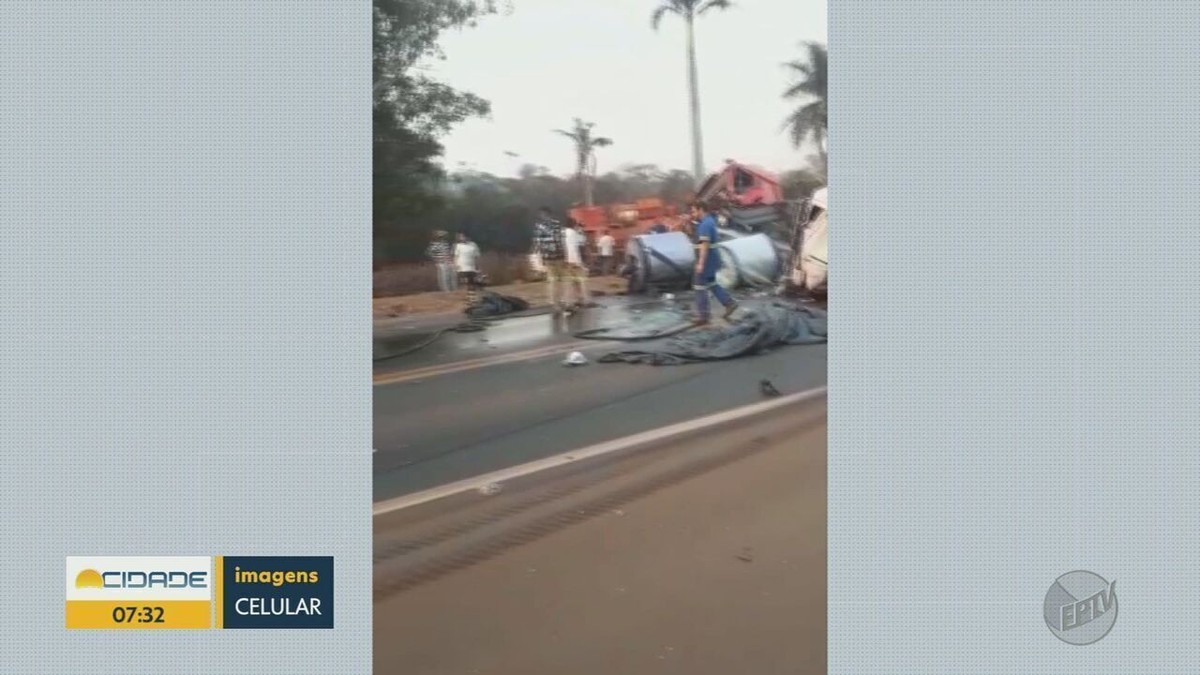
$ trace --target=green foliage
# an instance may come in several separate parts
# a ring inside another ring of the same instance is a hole
[[[547,206],[560,215],[581,202],[578,175],[568,178],[555,176],[543,167],[526,165],[515,179],[471,172],[447,175],[440,162],[443,149],[438,139],[459,122],[491,112],[488,102],[468,92],[458,91],[423,74],[419,66],[428,60],[445,58],[437,44],[444,30],[472,26],[478,19],[502,11],[499,0],[374,0],[373,99],[374,135],[374,229],[378,261],[421,259],[432,229],[469,233],[485,251],[523,253],[529,250],[532,223],[540,206]],[[806,58],[786,65],[798,78],[784,95],[806,102],[787,121],[795,145],[813,137],[821,154],[811,159],[809,168],[788,172],[781,178],[788,198],[803,198],[824,183],[824,142],[827,126],[825,46],[808,42]],[[595,177],[585,186],[596,204],[604,205],[657,196],[679,207],[692,195],[695,178],[689,170],[662,170],[653,165],[636,165]],[[573,141],[579,174],[590,174],[594,148],[610,145],[612,140],[592,135],[593,125],[578,119],[571,130],[555,130]],[[690,22],[706,12],[730,8],[729,0],[663,0],[651,17],[655,29],[668,13]]]
[[[798,169],[785,172],[780,177],[780,182],[786,199],[798,200],[810,197],[814,191],[825,184],[824,179],[809,169]]]
[[[612,139],[593,135],[594,123],[575,118],[572,130],[557,129],[553,131],[573,141],[576,163],[576,176],[582,187],[584,202],[590,206],[593,202],[593,193],[592,174],[595,169],[595,149],[599,147],[607,147],[613,144]]]
[[[823,44],[807,42],[803,44],[805,51],[804,58],[784,64],[794,78],[793,82],[783,94],[784,99],[804,101],[785,121],[793,145],[798,148],[805,140],[812,138],[823,158],[826,152],[825,143],[828,127],[828,102],[827,50]]]
[[[490,111],[488,103],[474,94],[459,91],[422,75],[416,68],[426,59],[443,57],[437,42],[441,32],[451,28],[470,25],[479,17],[499,11],[494,0],[374,0],[373,92],[374,154],[374,231],[376,236],[416,240],[424,238],[425,232],[414,232],[410,226],[414,220],[435,212],[443,203],[436,190],[445,175],[438,162],[443,151],[438,138],[456,124],[471,117],[485,115]]]
[[[651,19],[652,27],[657,31],[665,14],[673,14],[687,21],[692,21],[696,17],[715,9],[726,10],[734,5],[730,0],[663,0],[662,4],[653,11]]]
[[[519,170],[519,177],[505,178],[479,172],[462,172],[451,175],[443,184],[440,207],[414,217],[408,230],[416,236],[397,235],[377,241],[376,256],[379,261],[412,261],[422,259],[429,232],[436,229],[468,233],[485,252],[526,253],[530,248],[533,223],[541,206],[547,206],[562,218],[566,211],[581,202],[577,182],[571,177],[557,177],[541,167],[526,165]],[[659,197],[680,208],[693,191],[691,172],[680,170],[662,170],[654,165],[633,165],[595,178],[595,202],[600,205],[629,202],[645,197]]]

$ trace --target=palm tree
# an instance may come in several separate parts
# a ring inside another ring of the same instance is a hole
[[[796,80],[783,94],[784,99],[799,99],[808,103],[797,108],[785,121],[784,127],[789,129],[793,146],[798,147],[810,137],[814,140],[823,166],[827,163],[828,104],[827,99],[827,51],[824,45],[814,42],[802,43],[806,51],[805,58],[784,64]]]
[[[573,129],[569,131],[559,129],[554,131],[572,140],[575,147],[577,171],[577,176],[582,188],[585,206],[593,206],[593,189],[592,184],[596,168],[595,148],[613,145],[610,138],[593,136],[592,131],[594,123],[584,121],[575,117]]]
[[[662,4],[653,11],[652,18],[652,27],[657,30],[664,16],[668,14],[675,14],[685,21],[687,32],[687,50],[690,102],[690,111],[692,138],[693,168],[697,182],[702,181],[705,176],[702,149],[697,71],[695,49],[694,22],[696,18],[713,9],[727,9],[733,4],[728,0],[662,0]]]

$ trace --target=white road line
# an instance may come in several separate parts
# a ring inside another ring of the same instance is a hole
[[[826,394],[827,386],[817,388],[679,423],[575,450],[426,490],[373,504],[373,516],[378,516],[481,488],[496,483],[501,483],[564,465],[622,450],[640,444],[665,440],[681,434],[714,427],[786,406],[818,398]]]

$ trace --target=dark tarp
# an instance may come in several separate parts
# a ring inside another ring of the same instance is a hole
[[[519,298],[501,295],[490,291],[485,291],[478,300],[477,304],[468,308],[465,312],[467,316],[473,319],[480,319],[505,315],[524,311],[529,309],[529,303]]]
[[[732,325],[696,328],[666,340],[604,355],[598,361],[602,363],[620,362],[656,365],[679,365],[695,362],[723,360],[758,354],[779,346],[827,343],[827,315],[825,311],[812,307],[796,306],[780,302],[774,302],[741,310],[745,314]]]
[[[730,209],[730,221],[733,226],[751,232],[759,232],[765,226],[784,219],[779,206],[775,205],[764,205],[766,206],[737,207]]]

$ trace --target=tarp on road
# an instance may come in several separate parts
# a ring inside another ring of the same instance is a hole
[[[468,308],[465,312],[471,319],[481,319],[501,316],[524,311],[529,309],[529,303],[519,298],[501,295],[490,291],[484,291],[474,306]]]
[[[602,363],[620,362],[656,365],[679,365],[697,362],[725,360],[762,353],[776,347],[791,345],[822,344],[827,342],[827,313],[815,307],[797,306],[777,301],[741,310],[745,314],[732,325],[697,328],[660,342],[640,345],[636,348],[609,353],[598,359]]]

